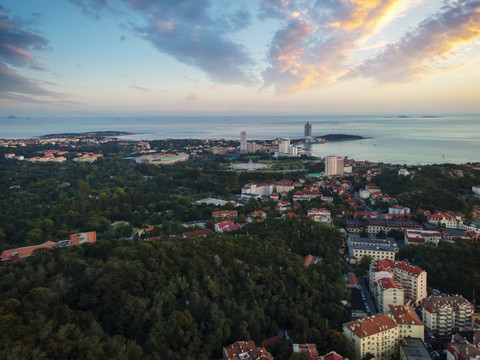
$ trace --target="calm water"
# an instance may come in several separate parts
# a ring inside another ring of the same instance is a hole
[[[302,138],[305,124],[308,120],[313,126],[313,136],[319,136],[334,133],[358,135],[370,138],[364,140],[307,145],[306,150],[318,155],[339,155],[364,160],[412,164],[480,162],[480,115],[450,115],[437,118],[423,118],[417,117],[401,118],[374,116],[280,116],[197,117],[193,116],[181,117],[168,116],[162,117],[126,118],[38,118],[7,120],[1,120],[0,129],[0,138],[29,138],[54,133],[117,130],[137,133],[123,138],[134,140],[148,140],[170,138],[184,138],[239,139],[241,130],[247,131],[247,140],[264,139],[273,139],[279,137]]]

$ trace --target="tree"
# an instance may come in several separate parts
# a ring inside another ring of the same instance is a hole
[[[375,356],[375,355],[369,352],[367,352],[362,359],[363,360],[369,360],[376,357]]]
[[[366,255],[364,256],[363,256],[358,266],[358,276],[364,276],[368,271],[373,258],[371,256],[367,255]]]
[[[379,239],[384,239],[388,236],[387,235],[384,230],[380,230],[376,235],[376,238]]]

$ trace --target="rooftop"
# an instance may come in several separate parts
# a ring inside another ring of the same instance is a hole
[[[398,327],[394,320],[386,314],[384,313],[380,314],[374,315],[367,318],[349,322],[344,325],[359,337],[362,338],[370,336],[385,331]]]

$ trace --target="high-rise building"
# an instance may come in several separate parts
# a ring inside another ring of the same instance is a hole
[[[279,149],[279,153],[286,154],[290,153],[289,152],[290,143],[290,139],[289,138],[286,138],[282,139]]]
[[[329,176],[336,175],[343,176],[344,174],[344,160],[342,157],[336,156],[329,156],[325,157],[325,176]]]
[[[304,134],[305,138],[311,138],[312,136],[312,126],[308,121],[305,125],[305,129]]]
[[[241,139],[240,140],[240,152],[243,153],[247,153],[247,138],[246,131],[242,131],[240,134]]]

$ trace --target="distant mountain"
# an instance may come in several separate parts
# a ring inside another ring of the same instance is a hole
[[[13,115],[10,116],[8,116],[7,119],[17,119],[19,118]]]

